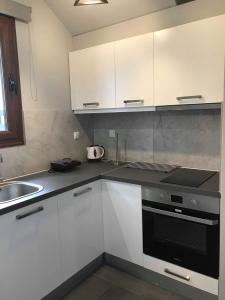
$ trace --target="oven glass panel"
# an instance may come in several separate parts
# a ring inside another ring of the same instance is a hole
[[[219,268],[219,224],[211,226],[194,222],[166,216],[159,214],[143,210],[143,248],[144,254],[166,261],[170,262],[183,267],[211,277],[218,278]]]
[[[168,243],[172,245],[176,245],[179,247],[184,247],[202,254],[205,255],[207,254],[207,234],[205,226],[200,224],[183,221],[175,219],[168,217],[154,215],[153,226],[153,233],[154,239],[161,243]]]

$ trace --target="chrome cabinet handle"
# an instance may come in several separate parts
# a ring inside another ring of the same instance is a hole
[[[201,95],[194,95],[192,96],[185,96],[177,97],[175,98],[179,101],[193,99],[201,99],[204,97]]]
[[[190,276],[186,275],[187,276],[179,274],[172,271],[167,268],[165,268],[164,271],[166,273],[173,276],[177,277],[186,281],[190,281]]]
[[[99,102],[90,102],[88,103],[83,103],[83,106],[86,107],[93,106],[97,106],[98,107],[100,105]]]
[[[142,206],[143,210],[163,215],[172,217],[189,221],[202,224],[208,225],[210,226],[217,225],[219,221],[217,220],[213,220],[200,218],[187,215],[184,215],[180,213],[178,213],[167,211],[162,210],[151,207],[146,206]]]
[[[78,192],[77,192],[73,194],[75,198],[76,197],[77,197],[81,195],[89,192],[93,190],[92,189],[90,186],[89,188],[87,188]]]
[[[20,220],[32,215],[40,212],[44,210],[44,207],[37,207],[39,208],[30,211],[23,214],[18,215],[16,216],[16,220]]]
[[[125,105],[126,104],[135,103],[139,103],[143,104],[144,102],[144,100],[142,99],[136,99],[134,100],[125,100],[123,101]]]

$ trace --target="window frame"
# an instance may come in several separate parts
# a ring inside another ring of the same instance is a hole
[[[4,15],[0,14],[0,43],[2,56],[3,76],[3,81],[5,98],[5,102],[7,122],[7,131],[0,131],[0,148],[16,146],[24,144],[23,115],[22,109],[21,92],[20,84],[19,67],[17,44],[16,32],[15,19]],[[12,81],[10,85],[10,83],[10,77]]]

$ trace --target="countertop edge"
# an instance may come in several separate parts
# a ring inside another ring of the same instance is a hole
[[[160,183],[155,182],[135,180],[133,179],[119,178],[115,176],[111,176],[108,172],[108,174],[105,174],[101,175],[101,179],[109,180],[113,181],[124,182],[138,185],[165,189],[174,191],[174,189],[175,189],[181,192],[192,193],[205,196],[209,196],[219,198],[221,198],[221,193],[218,191],[199,190],[194,188],[176,185],[174,185],[158,182]]]
[[[39,202],[50,198],[61,194],[74,189],[82,186],[87,184],[101,179],[101,175],[97,175],[97,176],[92,177],[81,181],[77,183],[52,191],[45,193],[47,194],[42,194],[38,195],[38,193],[31,196],[33,197],[29,200],[22,201],[18,203],[11,205],[11,206],[0,209],[0,216],[28,206],[32,205]]]

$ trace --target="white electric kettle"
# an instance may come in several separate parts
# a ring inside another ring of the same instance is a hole
[[[92,145],[92,146],[87,147],[87,159],[90,160],[99,160],[104,157],[105,151],[104,147],[96,145]]]

